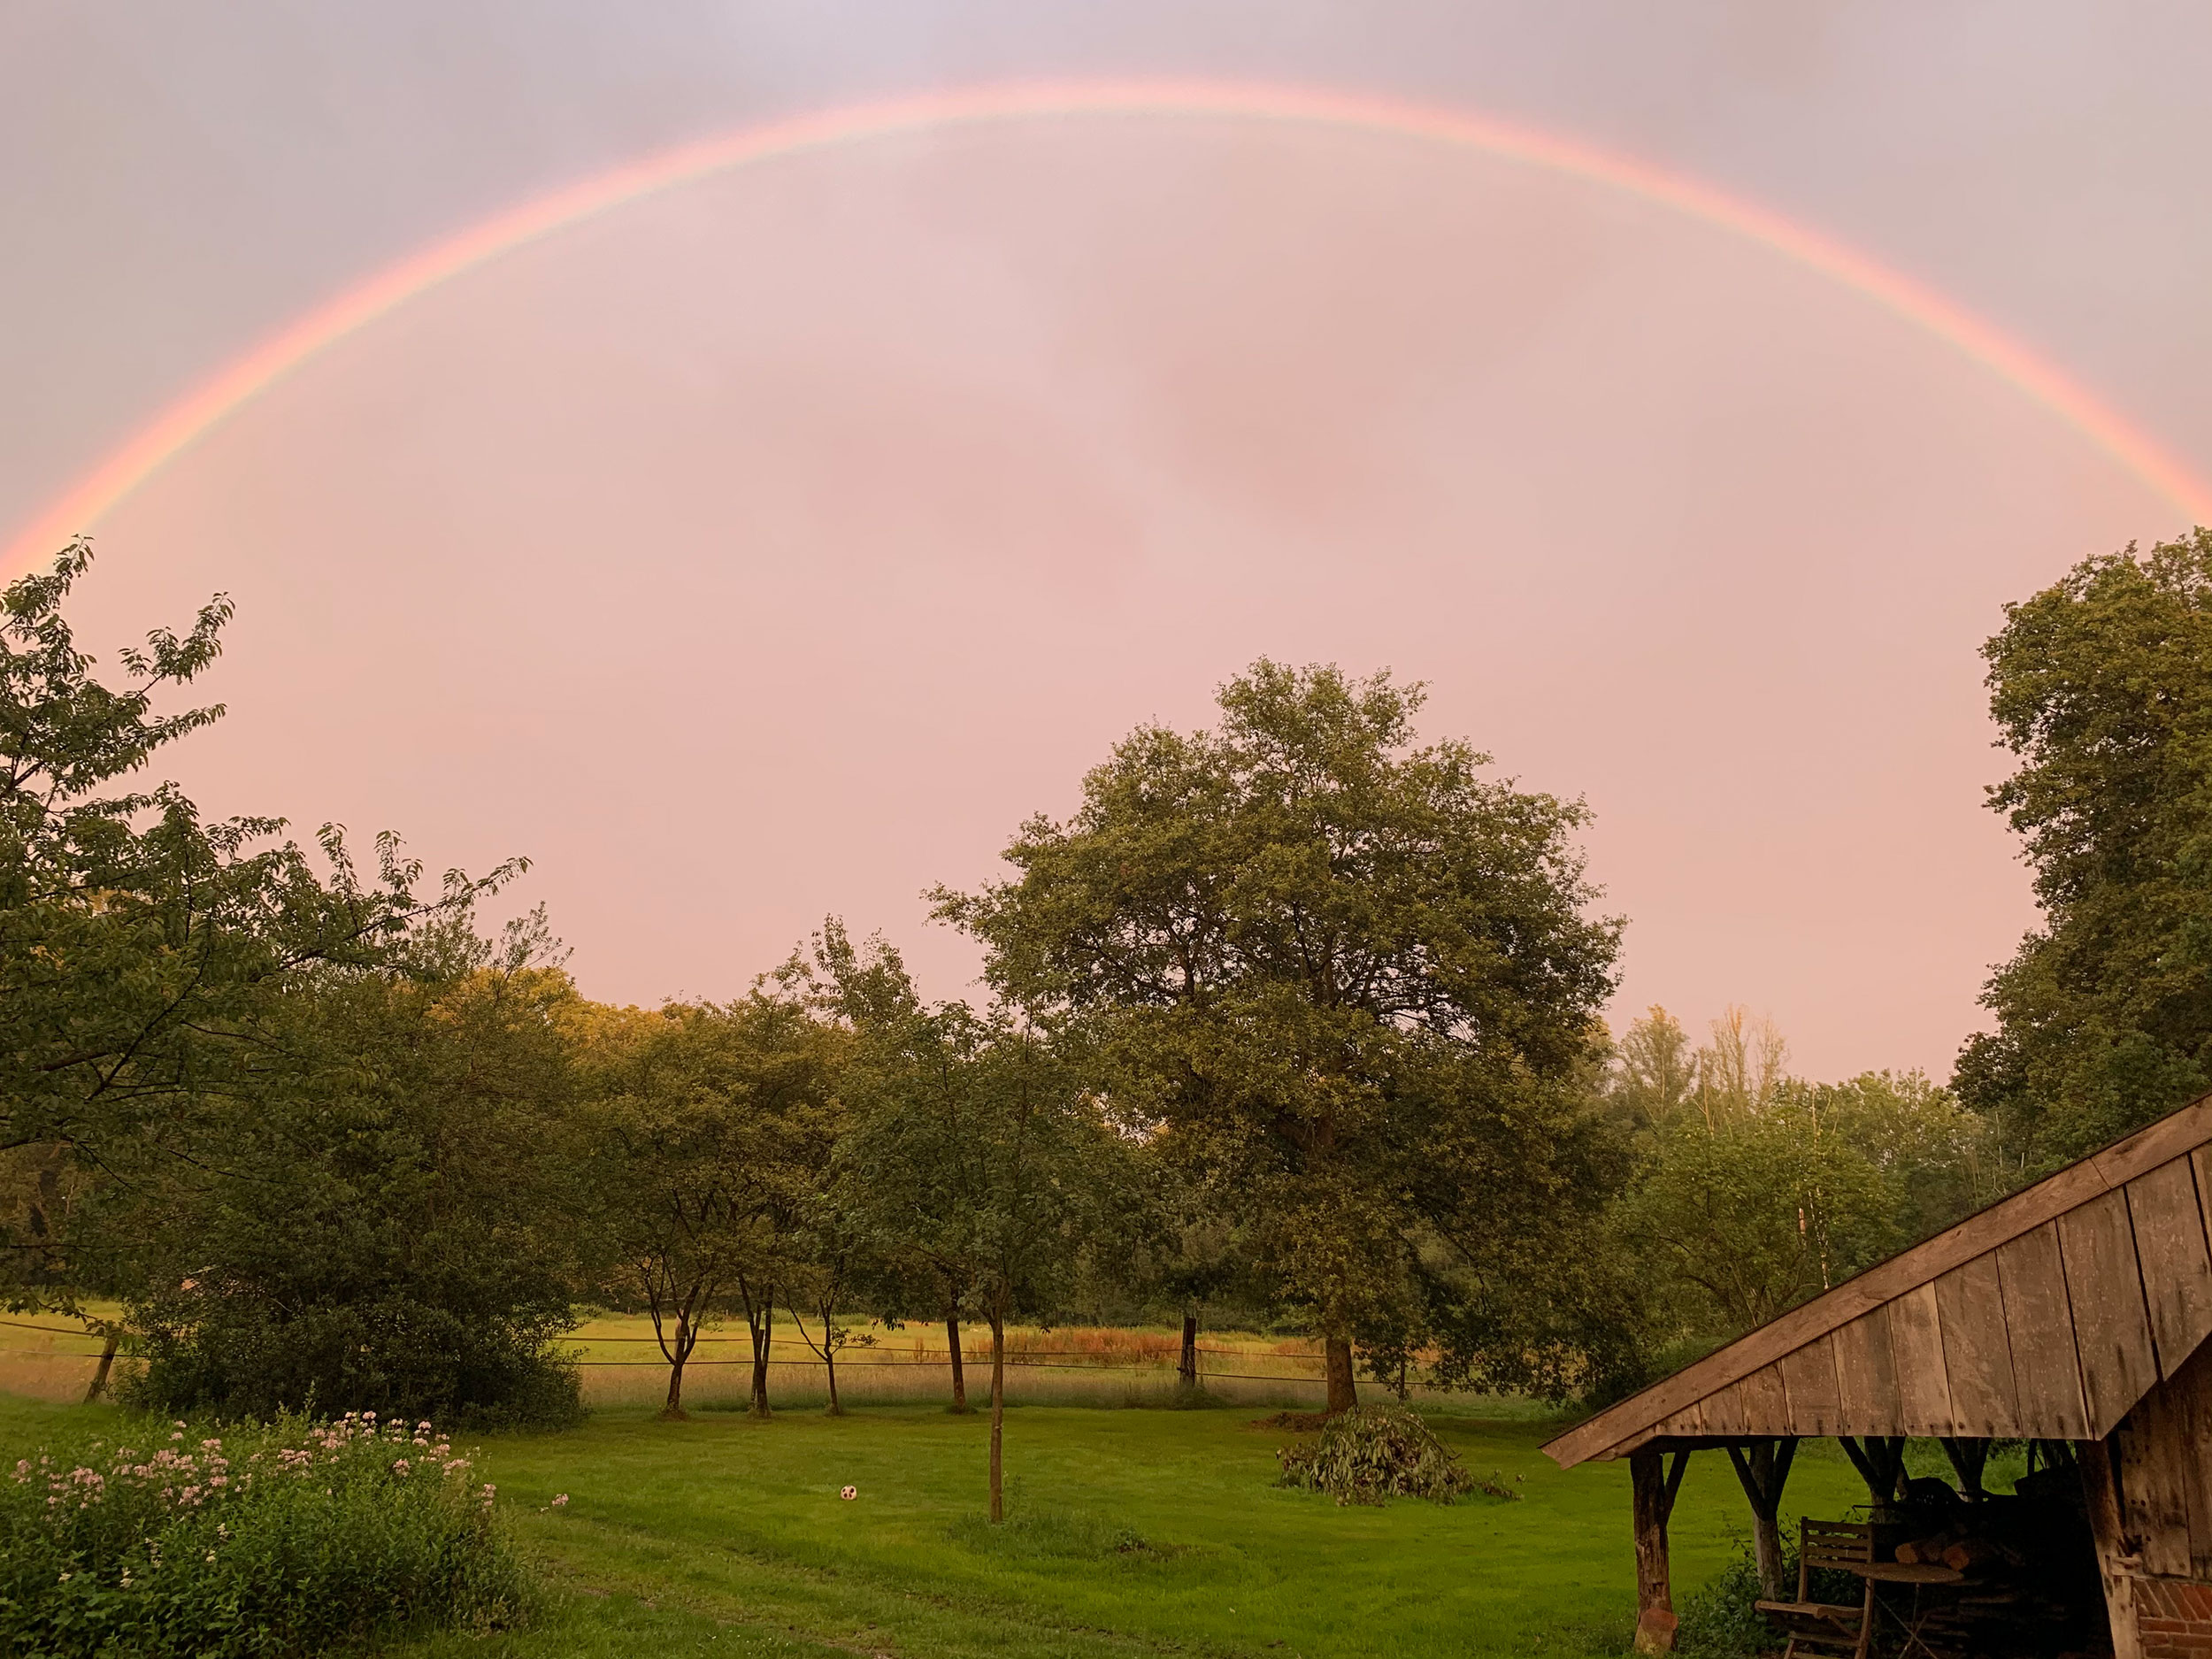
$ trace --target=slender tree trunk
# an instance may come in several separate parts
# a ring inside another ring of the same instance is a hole
[[[84,1398],[84,1404],[93,1404],[103,1396],[108,1386],[113,1363],[119,1349],[119,1335],[111,1331],[106,1335],[95,1373],[88,1385]]]
[[[842,1417],[841,1404],[839,1397],[833,1350],[826,1350],[825,1360],[828,1394],[827,1416]]]
[[[969,1409],[965,1396],[964,1364],[959,1322],[956,1308],[948,1310],[945,1322],[949,1357],[952,1390],[952,1412],[964,1415]]]
[[[772,1415],[768,1394],[768,1370],[772,1346],[773,1303],[772,1287],[762,1298],[760,1313],[752,1328],[754,1356],[751,1386],[750,1415],[764,1420]]]
[[[1349,1409],[1357,1403],[1352,1351],[1348,1339],[1332,1334],[1325,1336],[1325,1368],[1326,1382],[1326,1412],[1332,1416]]]
[[[1004,1338],[1002,1312],[994,1310],[989,1317],[992,1334],[991,1413],[989,1444],[989,1518],[994,1525],[1003,1521],[1002,1486],[1002,1426],[1004,1395]]]
[[[1182,1325],[1181,1351],[1179,1362],[1178,1373],[1180,1383],[1187,1387],[1194,1388],[1198,1386],[1197,1348],[1198,1317],[1194,1305],[1186,1310]]]
[[[687,1415],[682,1407],[682,1388],[685,1360],[680,1357],[672,1362],[666,1399],[661,1416],[664,1419],[682,1420]]]

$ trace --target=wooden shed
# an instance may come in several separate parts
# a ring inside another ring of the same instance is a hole
[[[1837,1437],[1867,1479],[1875,1509],[1899,1496],[1905,1437],[1942,1440],[1969,1504],[1984,1502],[1978,1474],[1992,1439],[2038,1442],[2047,1469],[2072,1469],[2042,1485],[2082,1514],[2084,1580],[2091,1549],[2117,1659],[2212,1659],[2212,1094],[1826,1292],[1563,1433],[1544,1448],[1563,1469],[1594,1459],[1631,1459],[1640,1585],[1639,1647],[1663,1651],[1673,1632],[1664,1527],[1686,1458],[1701,1448],[1725,1451],[1769,1532],[1798,1439]]]

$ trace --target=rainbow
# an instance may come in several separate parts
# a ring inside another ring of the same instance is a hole
[[[920,130],[1046,118],[1171,115],[1296,122],[1409,137],[1465,149],[1624,191],[1750,239],[1863,295],[1982,364],[2064,420],[2196,522],[2212,522],[2212,488],[2175,456],[2052,364],[1935,291],[1822,234],[1694,179],[1541,130],[1433,106],[1310,88],[1180,79],[1018,82],[950,90],[830,109],[687,143],[598,174],[501,213],[393,264],[273,334],[158,414],[24,527],[0,557],[0,574],[28,568],[85,529],[226,418],[328,348],[419,296],[516,249],[626,204],[736,167]]]

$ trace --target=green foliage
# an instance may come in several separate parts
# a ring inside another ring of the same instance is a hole
[[[2180,541],[2085,560],[2053,586],[2007,608],[2005,626],[1984,646],[1993,716],[2020,766],[1990,799],[2024,839],[2044,922],[1987,983],[1983,1000],[1998,1028],[1969,1040],[1955,1079],[1962,1098],[1998,1122],[2008,1161],[2021,1177],[2040,1173],[2137,1128],[2212,1084],[2212,532],[2200,527]]]
[[[144,1363],[135,1397],[160,1409],[265,1417],[288,1409],[356,1409],[481,1425],[571,1420],[579,1409],[577,1378],[555,1345],[572,1323],[575,1227],[563,1210],[562,1107],[569,1089],[565,1024],[579,1001],[565,972],[531,963],[547,946],[537,929],[515,927],[498,956],[456,924],[421,941],[414,973],[323,975],[288,995],[251,1110],[228,1119],[219,1166],[157,1170],[116,1194],[140,1236],[127,1316]]]
[[[525,1617],[535,1600],[530,1580],[493,1509],[493,1490],[431,1429],[350,1417],[327,1425],[288,1417],[265,1428],[196,1429],[159,1419],[124,1419],[100,1440],[80,1435],[28,1452],[0,1482],[0,1650],[38,1659],[124,1653],[181,1659],[262,1659],[325,1652],[332,1644],[396,1626],[495,1629]]]
[[[1749,1659],[1773,1650],[1777,1633],[1767,1617],[1755,1604],[1764,1597],[1755,1557],[1745,1545],[1722,1571],[1684,1599],[1677,1636],[1677,1651],[1688,1659]]]
[[[982,1012],[954,1002],[926,1010],[916,1004],[895,1018],[864,1028],[845,1091],[852,1118],[836,1155],[836,1171],[856,1225],[866,1231],[880,1255],[920,1263],[953,1301],[1000,1323],[1018,1313],[1056,1311],[1089,1244],[1108,1235],[1132,1188],[1131,1148],[1110,1130],[1097,1099],[1084,1088],[1066,1047],[1002,1008]]]
[[[1713,1042],[1691,1051],[1680,1025],[1655,1007],[1624,1033],[1608,1087],[1607,1109],[1635,1128],[1642,1170],[1613,1216],[1613,1251],[1642,1261],[1656,1342],[1687,1341],[1688,1354],[1762,1323],[1904,1247],[1946,1227],[1994,1195],[1985,1174],[1985,1125],[1919,1074],[1867,1073],[1840,1084],[1813,1084],[1787,1074],[1781,1036],[1768,1023],[1752,1026],[1737,1009],[1715,1024]]]
[[[840,1125],[833,1088],[842,1043],[799,1000],[760,991],[726,1005],[673,1002],[657,1011],[600,1010],[584,1043],[583,1173],[578,1191],[595,1261],[615,1296],[646,1307],[672,1371],[667,1410],[680,1411],[682,1371],[703,1329],[741,1294],[761,1336],[779,1285],[810,1276],[809,1229],[818,1229],[826,1171]]]
[[[1473,1489],[1508,1502],[1518,1496],[1500,1480],[1479,1481],[1414,1412],[1395,1405],[1356,1406],[1328,1419],[1315,1441],[1279,1449],[1279,1486],[1326,1493],[1340,1504],[1379,1504],[1391,1495],[1414,1496],[1445,1504]]]
[[[1808,1111],[1782,1108],[1709,1129],[1694,1116],[1659,1130],[1651,1165],[1622,1210],[1628,1237],[1645,1241],[1705,1304],[1711,1327],[1732,1332],[1755,1326],[1888,1254],[1900,1241],[1892,1220],[1895,1202],[1878,1167],[1835,1136],[1818,1136]]]
[[[1754,1655],[1773,1653],[1784,1640],[1771,1620],[1755,1605],[1765,1597],[1752,1550],[1747,1543],[1715,1575],[1690,1593],[1682,1604],[1676,1650],[1688,1659],[1753,1659]],[[1863,1595],[1864,1582],[1839,1570],[1815,1570],[1808,1587],[1812,1600],[1855,1607]],[[1793,1595],[1797,1574],[1797,1550],[1786,1537],[1783,1548],[1784,1577]]]
[[[1017,876],[972,895],[939,892],[939,911],[987,944],[993,984],[1019,1005],[1048,1011],[1095,1044],[1106,1094],[1130,1131],[1202,1178],[1276,1301],[1306,1310],[1333,1342],[1401,1339],[1439,1346],[1467,1378],[1560,1393],[1586,1379],[1601,1321],[1561,1321],[1556,1294],[1530,1294],[1530,1273],[1582,1249],[1589,1224],[1626,1166],[1578,1086],[1596,1009],[1609,992],[1618,926],[1584,914],[1594,896],[1571,839],[1583,809],[1485,778],[1485,759],[1462,743],[1415,746],[1419,689],[1262,662],[1223,689],[1216,732],[1136,731],[1086,779],[1083,804],[1066,824],[1032,819],[1004,853]]]
[[[155,705],[214,663],[232,607],[218,596],[185,634],[156,629],[142,649],[123,650],[120,689],[97,680],[63,614],[64,601],[91,565],[89,544],[77,541],[44,573],[24,577],[0,592],[0,1151],[33,1156],[23,1207],[0,1217],[0,1267],[12,1303],[73,1306],[82,1292],[111,1289],[104,1240],[71,1202],[96,1183],[148,1164],[208,1156],[211,1112],[250,1092],[263,1055],[268,1010],[303,972],[383,961],[395,941],[425,918],[492,888],[521,866],[506,865],[484,882],[449,874],[442,898],[418,900],[421,868],[383,838],[373,876],[357,871],[340,831],[325,826],[320,870],[272,818],[207,823],[174,784],[131,784],[165,747],[219,718],[219,705],[163,713]]]

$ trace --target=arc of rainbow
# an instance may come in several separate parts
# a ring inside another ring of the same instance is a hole
[[[1822,234],[1699,180],[1542,130],[1434,106],[1310,88],[1180,79],[1001,83],[834,108],[681,145],[534,199],[411,254],[291,322],[163,411],[25,526],[0,557],[0,572],[49,557],[223,419],[320,352],[414,297],[524,245],[626,204],[735,167],[850,142],[945,127],[1086,115],[1188,115],[1299,122],[1402,135],[1464,148],[1624,191],[1751,239],[1865,296],[1992,370],[2070,425],[2194,520],[2212,523],[2212,488],[2178,458],[2053,364],[1936,291]]]

